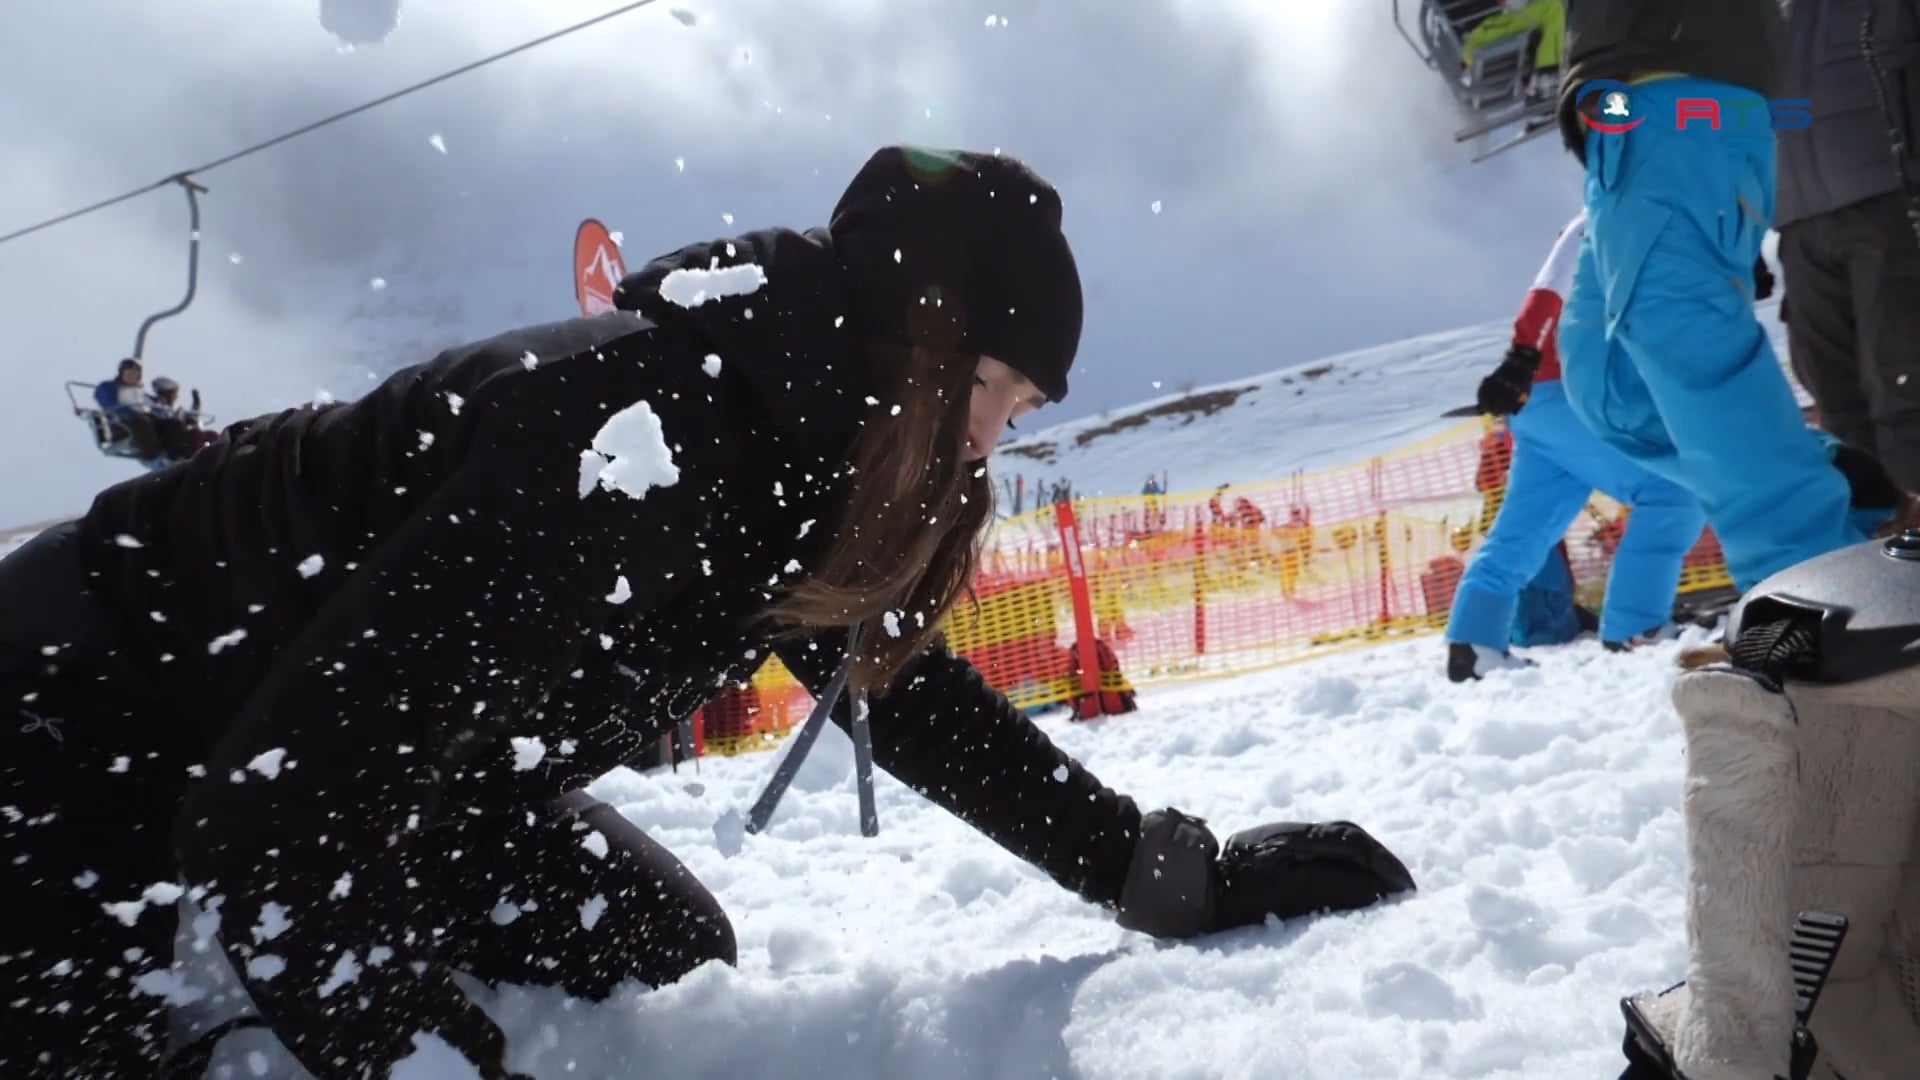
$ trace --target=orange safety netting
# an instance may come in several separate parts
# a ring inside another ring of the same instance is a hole
[[[1080,499],[998,522],[975,582],[977,604],[961,606],[949,622],[948,640],[1017,706],[1032,709],[1066,703],[1097,686],[1108,691],[1249,672],[1389,638],[1433,633],[1443,627],[1461,574],[1503,498],[1511,443],[1501,425],[1474,419],[1442,434],[1358,464],[1210,491]],[[703,711],[706,750],[728,754],[771,746],[806,715],[812,700],[775,659],[746,687],[724,693]],[[1597,494],[1565,539],[1580,604],[1596,608],[1626,515],[1619,505]],[[1682,593],[1731,586],[1715,537],[1704,531],[1683,570]],[[1098,682],[1081,677],[1081,659],[1095,657],[1089,630],[1118,665],[1093,662]]]

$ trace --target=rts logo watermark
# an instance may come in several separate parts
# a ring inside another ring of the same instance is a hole
[[[1703,122],[1712,130],[1721,130],[1724,125],[1736,130],[1754,130],[1764,125],[1773,131],[1806,129],[1811,126],[1811,102],[1807,99],[1764,99],[1742,96],[1724,104],[1716,98],[1686,97],[1676,99],[1674,121],[1676,130],[1687,130],[1692,123]],[[1585,84],[1579,95],[1583,104],[1596,94],[1600,99],[1596,117],[1581,113],[1583,122],[1591,129],[1610,134],[1620,134],[1634,129],[1651,118],[1645,114],[1635,114],[1631,86],[1614,80],[1596,79]]]

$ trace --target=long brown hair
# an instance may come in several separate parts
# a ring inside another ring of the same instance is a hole
[[[862,628],[862,647],[848,682],[857,690],[884,694],[904,668],[939,635],[942,621],[970,588],[993,509],[993,488],[983,462],[967,463],[964,451],[977,358],[911,346],[879,346],[867,357],[879,407],[872,408],[853,451],[847,500],[834,542],[811,577],[782,596],[769,613],[792,636],[827,627]]]

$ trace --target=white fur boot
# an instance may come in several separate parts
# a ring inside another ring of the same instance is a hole
[[[1685,989],[1644,1005],[1688,1080],[1771,1080],[1788,1075],[1794,1017],[1794,994],[1786,949],[1793,916],[1788,889],[1795,826],[1797,733],[1792,703],[1755,679],[1727,668],[1710,668],[1683,674],[1677,679],[1672,696],[1685,728],[1688,761],[1683,800],[1688,840],[1688,911],[1689,961]]]
[[[1815,1076],[1839,1074],[1850,1080],[1892,1080],[1920,1075],[1920,1025],[1914,931],[1920,930],[1920,872],[1916,872],[1916,822],[1920,820],[1920,670],[1910,669],[1890,676],[1843,685],[1788,684],[1787,690],[1801,725],[1800,813],[1789,899],[1795,910],[1811,907],[1846,915],[1852,926],[1810,1027],[1822,1050]]]

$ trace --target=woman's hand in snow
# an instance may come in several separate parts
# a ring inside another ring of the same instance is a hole
[[[1359,826],[1347,822],[1266,824],[1231,835],[1223,849],[1202,820],[1171,809],[1146,814],[1121,899],[1118,920],[1122,926],[1164,938],[1182,938],[1263,922],[1269,913],[1283,919],[1316,913],[1354,910],[1416,887],[1403,862]]]

